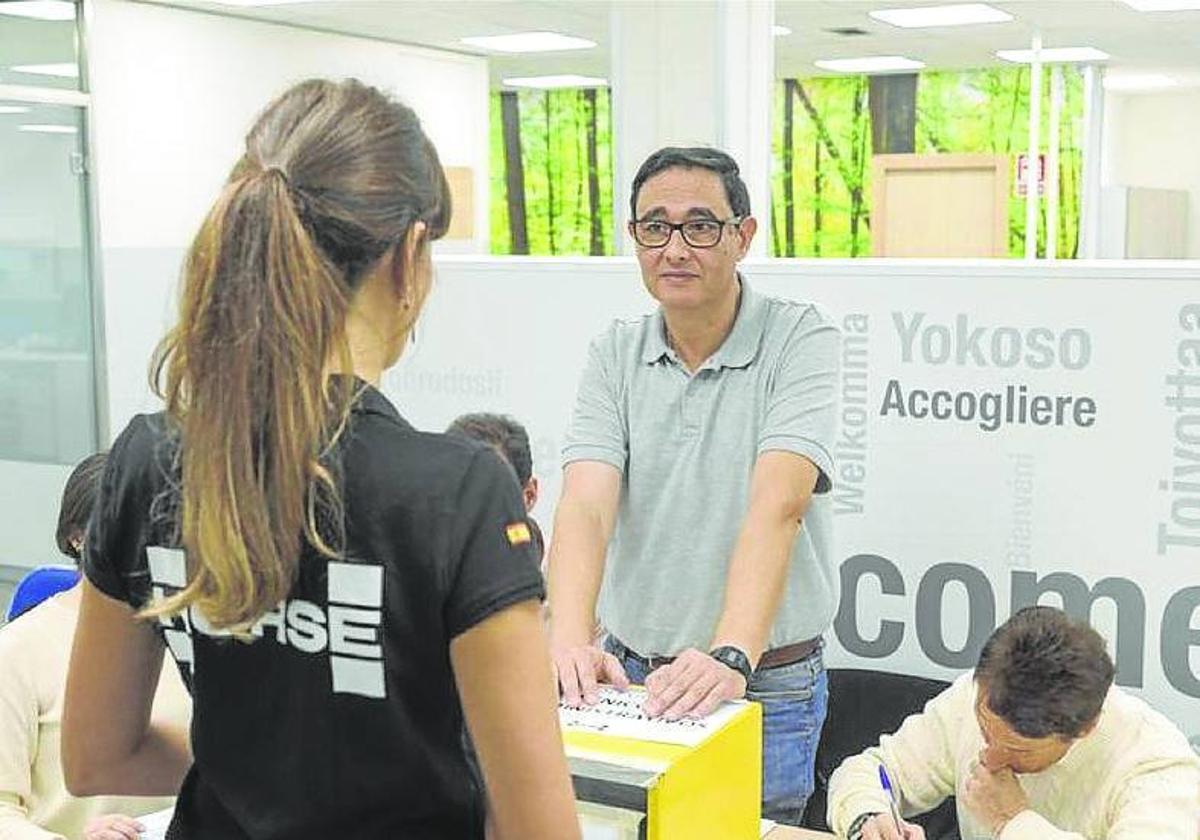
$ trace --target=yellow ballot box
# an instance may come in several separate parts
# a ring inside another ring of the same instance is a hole
[[[752,840],[760,836],[762,710],[758,704],[744,701],[729,703],[704,720],[665,721],[647,718],[641,711],[646,692],[638,687],[625,692],[603,688],[597,705],[580,709],[560,708],[560,721],[585,837],[640,840]]]

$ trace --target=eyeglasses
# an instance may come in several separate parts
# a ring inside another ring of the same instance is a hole
[[[630,226],[635,241],[644,248],[660,248],[666,246],[674,232],[678,230],[686,245],[697,248],[710,248],[716,246],[721,239],[726,225],[738,225],[743,221],[743,217],[735,217],[726,220],[706,219],[697,219],[676,223],[653,219],[634,220]]]

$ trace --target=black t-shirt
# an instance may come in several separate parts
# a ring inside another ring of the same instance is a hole
[[[169,837],[267,840],[309,838],[482,838],[484,804],[480,781],[464,756],[462,713],[449,658],[450,640],[496,612],[521,601],[543,598],[544,591],[514,474],[490,448],[473,442],[414,430],[379,392],[367,386],[358,400],[339,448],[346,533],[344,562],[333,562],[306,546],[292,594],[258,622],[249,643],[215,633],[195,610],[158,622],[158,629],[192,692],[194,704],[191,737],[195,760],[180,793]],[[87,541],[84,566],[88,579],[104,593],[137,607],[186,585],[184,554],[177,546],[176,440],[162,414],[135,417],[113,446]]]

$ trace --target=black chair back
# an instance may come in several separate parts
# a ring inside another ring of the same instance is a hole
[[[829,831],[826,819],[828,782],[832,774],[844,759],[877,744],[880,735],[895,732],[906,717],[923,709],[926,703],[949,686],[948,682],[899,674],[857,669],[830,669],[828,713],[816,755],[814,792],[807,805],[802,825],[817,830]],[[954,798],[950,797],[936,809],[913,819],[925,829],[927,840],[960,840]]]

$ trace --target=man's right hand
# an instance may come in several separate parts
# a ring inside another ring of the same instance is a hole
[[[922,827],[918,825],[901,821],[901,833],[897,832],[895,822],[890,814],[877,814],[863,824],[861,836],[862,840],[926,840],[926,836]]]
[[[621,690],[628,689],[630,682],[619,660],[611,654],[593,645],[587,644],[552,649],[553,665],[563,700],[569,706],[593,705],[599,700],[598,685],[602,683],[609,684]]]

